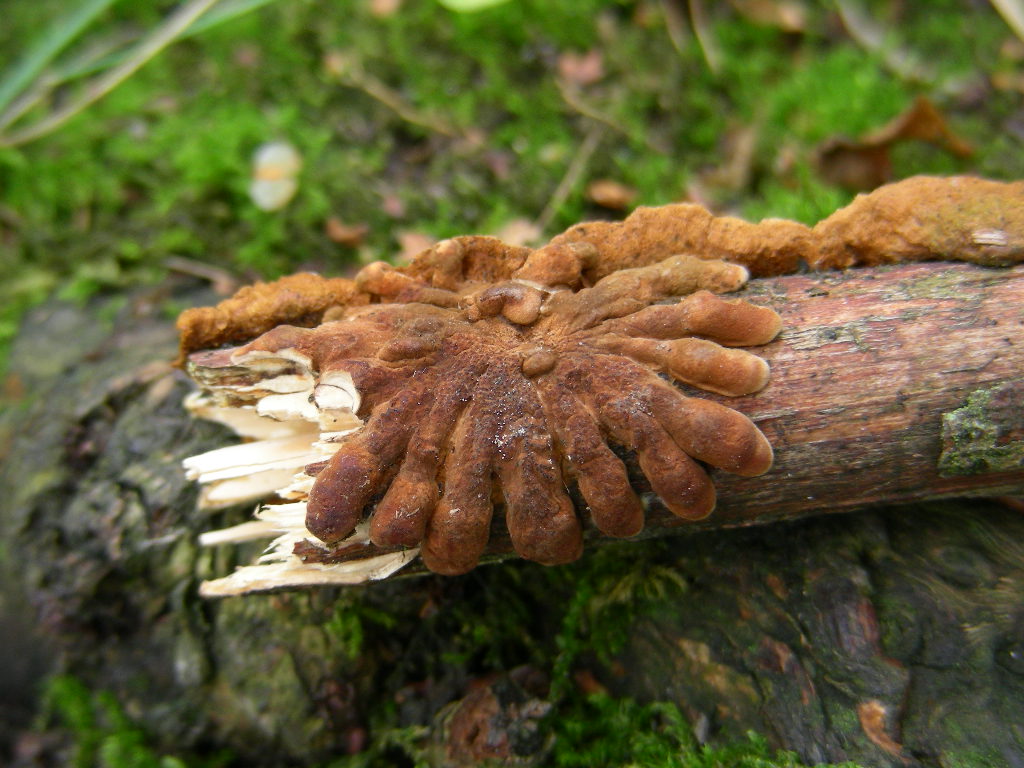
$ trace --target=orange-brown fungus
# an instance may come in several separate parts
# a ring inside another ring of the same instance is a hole
[[[768,442],[748,418],[716,403],[686,396],[657,374],[730,396],[755,392],[768,382],[767,364],[736,346],[765,344],[777,334],[781,323],[773,310],[713,295],[741,288],[748,274],[742,266],[676,255],[654,265],[619,271],[580,291],[511,279],[487,285],[457,280],[458,290],[439,288],[381,264],[368,266],[354,282],[373,299],[311,329],[282,325],[232,351],[192,354],[190,365],[198,380],[223,383],[229,375],[258,383],[257,364],[278,377],[289,361],[322,383],[349,376],[366,426],[344,437],[332,458],[306,470],[317,477],[307,500],[306,527],[327,545],[342,541],[368,516],[370,541],[382,548],[419,546],[427,567],[442,573],[461,573],[475,566],[487,543],[496,500],[501,504],[513,546],[521,556],[546,564],[570,562],[582,553],[582,527],[569,491],[576,486],[597,528],[612,536],[632,536],[643,527],[643,511],[623,463],[608,444],[634,451],[651,487],[674,513],[685,519],[703,519],[715,507],[714,489],[699,461],[747,476],[767,471],[773,456]],[[458,260],[445,273],[463,271]]]
[[[331,562],[331,552],[358,528],[380,552],[418,546],[426,566],[439,573],[458,574],[473,568],[487,545],[493,517],[500,510],[517,554],[545,564],[567,563],[581,554],[586,517],[607,536],[637,535],[644,523],[643,506],[620,455],[631,451],[652,492],[679,518],[695,521],[713,512],[716,494],[704,466],[753,477],[770,469],[773,449],[748,417],[713,401],[684,395],[672,382],[726,395],[747,395],[767,385],[767,363],[739,347],[767,344],[779,333],[781,319],[773,310],[716,295],[741,288],[749,275],[791,272],[801,261],[820,268],[949,255],[987,263],[1018,261],[1024,256],[1024,187],[970,179],[913,179],[866,195],[813,228],[777,219],[751,225],[686,204],[639,210],[622,223],[579,224],[538,250],[509,246],[493,238],[469,237],[443,241],[400,269],[381,263],[367,266],[351,281],[302,276],[248,290],[212,309],[186,311],[179,323],[190,372],[220,406],[247,405],[272,418],[289,408],[320,427],[321,459],[307,462],[306,528],[327,547],[298,542],[295,550],[306,561]],[[337,432],[345,402],[365,422],[358,430]],[[239,348],[206,351],[241,338],[255,339]]]

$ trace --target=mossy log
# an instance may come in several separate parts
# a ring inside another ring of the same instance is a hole
[[[753,281],[746,295],[777,308],[788,324],[781,340],[763,351],[773,366],[773,385],[738,405],[760,423],[776,447],[776,468],[759,479],[717,478],[720,506],[709,523],[670,529],[655,509],[645,535],[677,534],[588,552],[580,563],[553,570],[511,559],[461,577],[404,579],[347,590],[336,588],[209,601],[197,597],[197,583],[253,559],[258,550],[198,549],[199,531],[245,519],[250,509],[199,514],[179,461],[230,439],[219,427],[188,420],[179,403],[189,386],[171,366],[177,339],[159,305],[167,295],[138,295],[116,313],[110,301],[81,309],[52,303],[32,313],[17,343],[6,382],[8,405],[0,422],[0,525],[6,593],[26,595],[26,605],[4,599],[5,625],[30,614],[37,631],[32,645],[5,640],[4,655],[75,675],[94,688],[111,691],[162,752],[185,754],[228,748],[246,764],[308,763],[377,745],[403,727],[404,740],[389,753],[398,764],[417,748],[441,765],[480,757],[482,733],[505,745],[505,758],[538,763],[551,745],[547,738],[501,739],[507,711],[486,711],[471,729],[449,727],[478,697],[479,684],[527,662],[547,672],[569,666],[582,686],[679,704],[701,740],[728,740],[752,728],[809,761],[852,759],[869,766],[1024,764],[1024,517],[1007,502],[934,500],[956,495],[997,496],[1024,491],[1021,394],[1024,390],[1024,271],[932,264]],[[601,644],[607,602],[635,607],[612,648]],[[704,528],[855,509],[860,512],[680,536]],[[551,707],[533,706],[541,736],[560,714],[562,701],[552,694]],[[586,649],[556,666],[559,644],[569,630]],[[569,604],[587,607],[575,628],[565,626]],[[205,298],[182,290],[175,300],[201,303]],[[596,585],[617,593],[581,599]]]

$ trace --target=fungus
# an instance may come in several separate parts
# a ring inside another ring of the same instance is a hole
[[[861,198],[814,228],[779,220],[754,224],[714,216],[695,205],[640,209],[620,224],[579,224],[535,251],[476,235],[443,241],[398,269],[382,262],[365,267],[351,280],[301,275],[250,288],[214,308],[189,310],[180,317],[183,362],[200,388],[187,402],[197,415],[225,422],[250,442],[188,459],[186,471],[204,485],[202,504],[216,507],[278,493],[253,522],[203,536],[203,544],[278,536],[257,565],[203,586],[208,596],[303,584],[357,582],[388,575],[418,556],[435,573],[462,574],[476,566],[494,529],[503,524],[516,554],[544,564],[562,564],[581,556],[585,528],[612,537],[634,537],[644,526],[644,495],[651,492],[682,521],[699,520],[713,512],[716,496],[706,466],[749,477],[765,473],[773,463],[770,443],[747,417],[715,401],[694,396],[693,388],[728,396],[751,395],[768,384],[768,365],[745,348],[774,340],[782,323],[774,310],[718,295],[741,289],[749,274],[788,273],[802,260],[818,267],[881,262],[897,240],[907,259],[944,252],[941,244],[969,239],[956,253],[973,261],[1020,260],[1024,227],[1019,204],[990,215],[999,198],[978,179],[905,181],[914,194],[938,186],[941,206],[955,221],[916,210],[912,229],[886,217],[903,199],[898,184]]]
[[[632,537],[643,527],[643,508],[614,445],[634,452],[651,488],[680,519],[701,520],[715,507],[714,489],[700,462],[746,476],[767,471],[773,455],[768,442],[748,418],[718,403],[686,396],[662,377],[725,395],[751,394],[766,385],[769,370],[763,360],[736,347],[767,343],[780,331],[775,311],[715,295],[742,287],[748,272],[740,265],[676,255],[654,265],[621,270],[577,291],[563,285],[570,273],[557,257],[546,282],[513,278],[491,284],[433,279],[429,283],[381,264],[368,266],[354,280],[373,302],[345,307],[312,329],[282,324],[239,347],[189,354],[188,371],[204,390],[190,401],[192,409],[262,440],[192,458],[186,467],[208,486],[203,500],[210,506],[262,494],[286,472],[300,470],[302,478],[281,494],[305,505],[304,526],[313,537],[298,550],[305,563],[333,563],[358,540],[386,553],[418,550],[428,568],[448,575],[473,569],[488,542],[496,502],[500,503],[513,548],[520,556],[546,564],[566,563],[581,555],[584,532],[569,489],[576,489],[596,529],[609,536]],[[450,264],[461,271],[467,253]]]

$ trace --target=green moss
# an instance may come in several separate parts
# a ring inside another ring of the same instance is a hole
[[[607,546],[577,564],[552,572],[552,578],[561,592],[568,591],[571,596],[555,641],[558,653],[552,673],[556,688],[555,699],[565,692],[557,687],[568,683],[572,666],[585,651],[607,663],[623,647],[637,621],[655,607],[663,608],[667,599],[682,598],[688,589],[687,578],[671,560],[669,548],[657,542],[639,544],[633,542]]]
[[[967,475],[1015,470],[1024,464],[1024,441],[1012,438],[1019,431],[1020,415],[1019,409],[1020,383],[1011,382],[988,390],[977,390],[969,395],[964,406],[943,415],[942,436],[943,449],[938,461],[939,473],[944,476]]]
[[[677,706],[669,703],[640,704],[630,699],[614,699],[604,695],[594,695],[574,702],[555,715],[555,745],[549,764],[563,768],[605,765],[680,768],[717,768],[722,765],[737,768],[799,768],[804,765],[794,753],[772,750],[762,736],[750,732],[746,741],[723,747],[701,747],[696,744],[689,725]],[[843,768],[857,768],[853,763],[842,763]]]
[[[322,627],[331,649],[340,651],[350,660],[356,660],[361,654],[368,631],[385,632],[393,628],[397,620],[394,615],[371,605],[361,598],[361,593],[350,592],[341,594],[335,603],[330,616]]]
[[[231,756],[224,752],[201,758],[185,758],[161,753],[150,746],[146,734],[131,721],[111,693],[90,691],[81,681],[73,677],[57,676],[49,680],[44,693],[42,719],[66,730],[70,741],[69,765],[75,768],[202,768],[214,768],[231,763]]]
[[[943,753],[943,765],[949,768],[990,768],[1005,765],[1006,761],[1004,756],[994,752],[983,752],[967,750],[961,752]]]

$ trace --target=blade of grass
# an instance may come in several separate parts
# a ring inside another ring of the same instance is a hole
[[[168,45],[176,40],[197,19],[219,0],[191,0],[181,6],[158,27],[143,39],[131,52],[130,56],[121,64],[95,79],[76,100],[42,118],[38,122],[5,137],[0,135],[0,147],[21,145],[40,137],[50,132],[111,91]]]
[[[67,61],[54,65],[37,80],[31,89],[19,96],[6,110],[0,109],[0,133],[15,122],[56,88],[74,80],[110,69],[121,64],[135,52],[127,46],[138,39],[138,33],[127,36],[122,34]],[[218,26],[271,3],[276,0],[228,0],[220,6],[213,8],[193,23],[178,39],[186,39]]]
[[[81,57],[54,66],[47,78],[47,87],[54,87],[84,76],[108,69],[119,64],[131,55],[132,50],[112,50],[101,56]],[[277,0],[221,0],[221,5],[211,9],[196,21],[178,37],[182,40],[187,39],[272,3]],[[123,41],[118,41],[119,48]]]
[[[992,4],[1020,39],[1024,41],[1024,4],[1019,0],[989,0]]]
[[[688,5],[690,18],[695,37],[710,71],[716,75],[722,70],[722,55],[716,40],[711,30],[703,3],[699,0],[688,0]]]
[[[27,53],[7,74],[0,83],[0,112],[52,61],[59,52],[101,13],[109,7],[115,0],[85,0],[75,9],[50,27],[41,39],[32,46]]]
[[[123,60],[126,49],[138,39],[138,33],[127,35],[122,33],[89,46],[62,65],[57,64],[45,71],[5,109],[0,109],[0,134],[16,122],[25,114],[46,98],[55,88],[73,78],[60,77],[61,67],[67,70],[76,69],[85,73],[110,68],[102,65],[116,55],[121,54],[118,60]]]
[[[192,25],[181,37],[186,38],[215,27],[223,23],[267,5],[276,0],[224,0],[220,6],[212,9]]]

